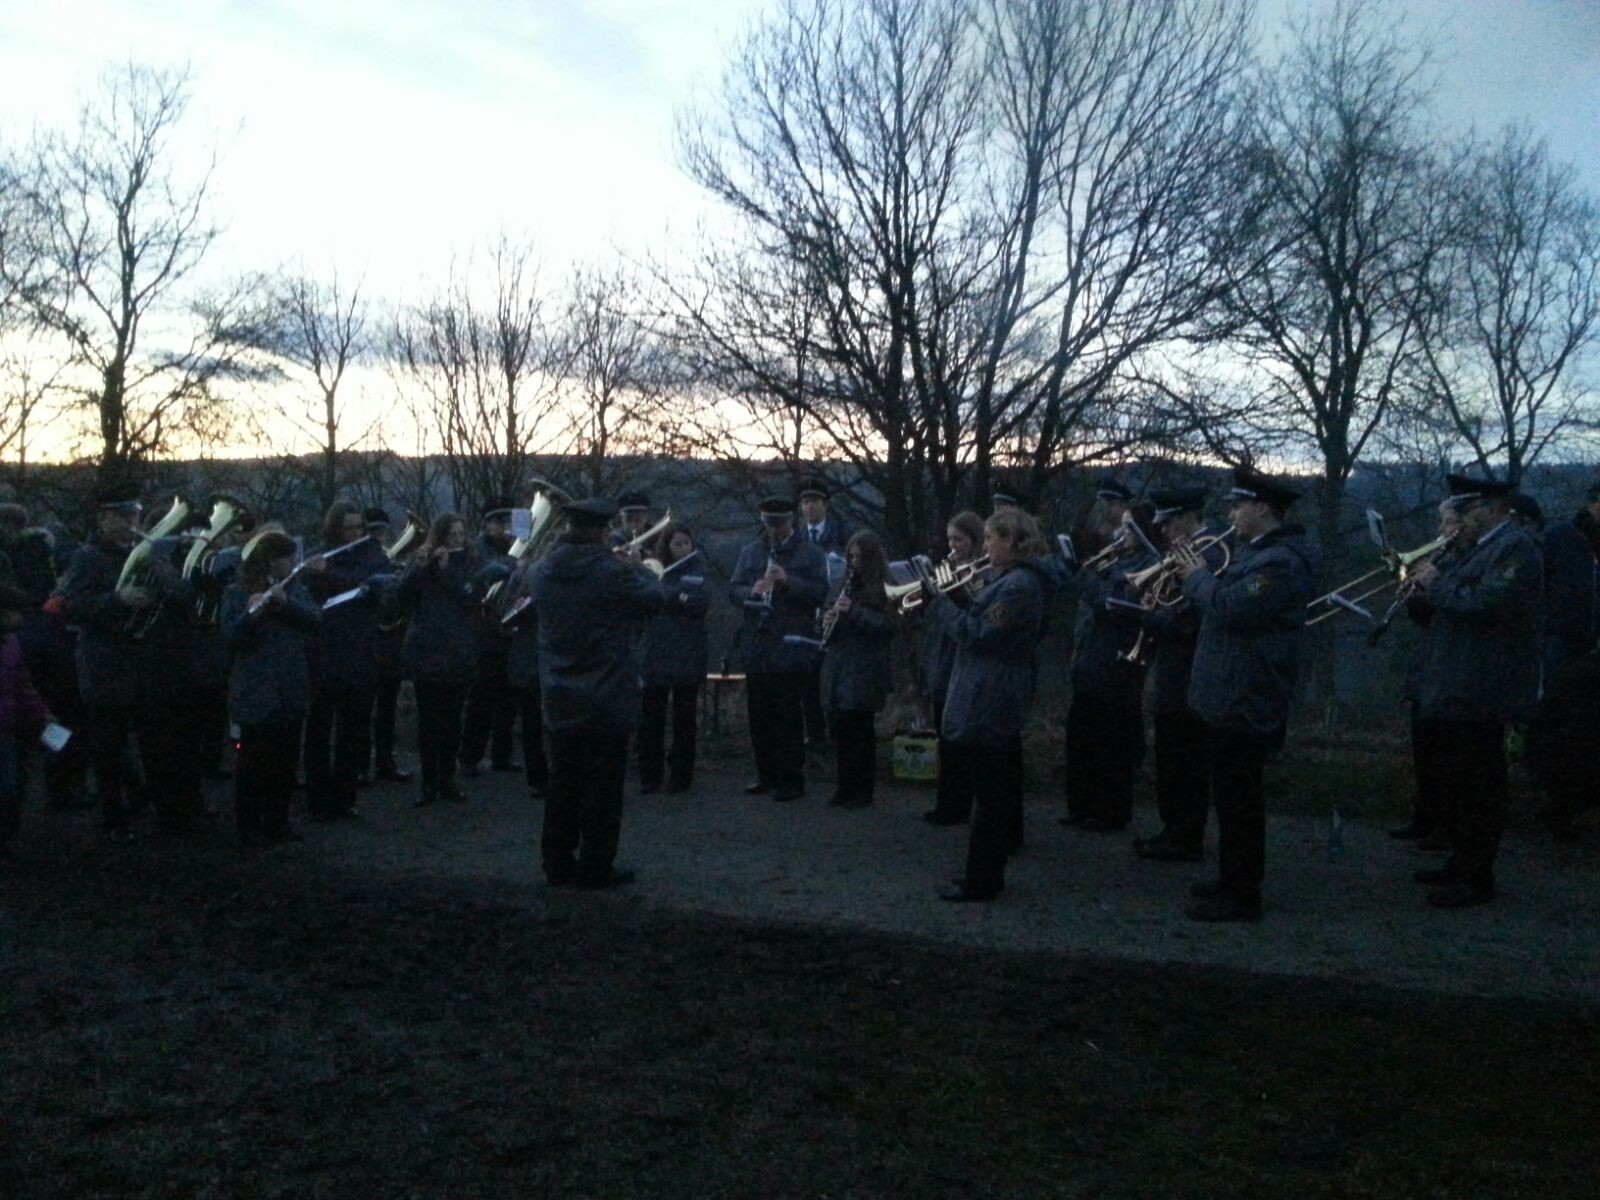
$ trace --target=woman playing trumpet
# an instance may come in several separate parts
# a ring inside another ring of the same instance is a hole
[[[919,664],[919,691],[931,708],[934,729],[938,732],[938,783],[934,808],[923,815],[923,819],[933,825],[963,824],[971,814],[973,799],[971,780],[961,753],[961,747],[943,736],[942,728],[946,694],[956,654],[956,644],[942,622],[930,618],[925,622]],[[955,569],[972,562],[977,558],[984,539],[984,523],[974,512],[962,512],[952,518],[945,529],[949,553],[945,563]],[[952,595],[958,604],[964,604],[971,594],[965,588]]]

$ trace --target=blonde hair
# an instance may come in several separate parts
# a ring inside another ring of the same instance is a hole
[[[1020,509],[1007,507],[999,510],[990,516],[985,524],[986,532],[994,533],[1012,545],[1020,558],[1031,558],[1041,556],[1047,552],[1046,544],[1036,521],[1031,515]]]

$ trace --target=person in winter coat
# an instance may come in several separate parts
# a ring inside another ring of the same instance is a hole
[[[506,655],[507,688],[510,701],[515,707],[522,730],[525,778],[531,799],[542,799],[548,795],[549,768],[545,742],[539,669],[537,613],[532,609],[531,592],[533,561],[521,560],[513,569],[505,584],[505,599],[500,618],[503,630],[510,634]]]
[[[646,624],[640,647],[640,673],[643,690],[638,742],[641,794],[650,794],[662,788],[665,758],[668,792],[683,793],[691,787],[696,757],[697,717],[700,690],[706,674],[708,651],[706,619],[710,598],[703,562],[688,526],[676,522],[662,532],[653,551],[664,566],[661,584],[664,608]],[[672,743],[670,754],[664,750],[669,708],[671,713]]]
[[[1006,862],[1013,849],[1019,816],[1009,810],[1020,802],[1008,764],[1021,758],[1023,729],[1031,707],[1037,681],[1037,644],[1043,627],[1046,592],[1045,545],[1033,518],[1019,509],[1004,508],[986,521],[984,548],[991,562],[991,581],[966,609],[925,583],[930,614],[944,624],[957,648],[943,713],[942,736],[960,746],[973,782],[975,801],[965,872],[955,887],[941,890],[940,898],[956,902],[993,900],[1004,888]]]
[[[862,808],[873,802],[876,755],[875,716],[882,709],[891,687],[891,649],[897,624],[886,596],[887,559],[880,539],[868,530],[854,534],[846,547],[847,574],[825,607],[823,634],[825,643],[821,676],[821,694],[837,748],[837,788],[829,803],[844,808]]]
[[[795,502],[783,497],[768,497],[759,504],[763,535],[744,546],[728,588],[729,600],[742,609],[741,655],[747,678],[746,689],[750,735],[759,777],[745,789],[748,795],[770,795],[776,801],[792,801],[804,794],[804,729],[802,708],[808,676],[815,659],[816,611],[826,599],[828,586],[824,554],[794,529]]]
[[[413,682],[417,704],[418,742],[422,781],[418,807],[443,801],[460,802],[467,799],[454,783],[465,699],[478,667],[478,614],[484,598],[464,517],[448,512],[434,519],[424,544],[395,587],[401,608],[409,614],[409,624],[402,647],[402,666]]]
[[[515,760],[515,726],[517,711],[509,696],[508,664],[510,633],[501,623],[497,604],[483,608],[479,616],[478,671],[467,696],[459,758],[462,774],[471,779],[482,772],[482,760],[487,750],[493,771],[508,772],[521,769]],[[476,546],[480,582],[486,591],[496,583],[508,581],[515,563],[509,553],[514,543],[511,521],[514,505],[508,497],[497,497],[487,504],[482,514],[483,527]]]
[[[1128,575],[1154,564],[1154,558],[1143,548],[1150,535],[1148,525],[1153,512],[1146,503],[1122,508],[1124,526],[1139,524],[1146,537],[1137,537],[1130,528],[1122,538],[1126,549],[1103,573],[1087,571],[1080,592],[1080,610],[1071,675],[1073,690],[1066,723],[1066,761],[1067,813],[1062,822],[1093,833],[1124,830],[1132,818],[1134,778],[1144,750],[1142,696],[1146,667],[1129,656],[1139,635],[1142,615],[1127,582]]]
[[[31,606],[27,592],[12,584],[0,584],[0,856],[8,855],[18,833],[23,785],[23,751],[51,719],[48,707],[32,684],[16,632],[21,627],[24,613]]]
[[[1440,799],[1442,821],[1453,852],[1444,868],[1417,872],[1416,880],[1434,887],[1427,901],[1438,908],[1456,908],[1484,903],[1494,898],[1494,863],[1509,804],[1505,736],[1507,726],[1530,715],[1537,701],[1540,679],[1539,620],[1543,598],[1543,562],[1532,534],[1510,516],[1509,483],[1451,475],[1446,481],[1461,520],[1464,549],[1446,564],[1422,563],[1410,577],[1418,599],[1409,612],[1428,627],[1417,678],[1417,699],[1422,749]]]
[[[1183,595],[1201,618],[1189,690],[1189,706],[1207,726],[1212,796],[1219,829],[1219,868],[1217,881],[1200,883],[1191,890],[1198,902],[1187,910],[1192,919],[1207,921],[1255,920],[1260,916],[1265,859],[1264,765],[1268,754],[1283,744],[1307,606],[1314,594],[1320,558],[1301,527],[1286,522],[1286,513],[1298,497],[1295,491],[1243,466],[1235,470],[1227,517],[1237,532],[1233,557],[1227,567],[1215,573],[1194,549],[1183,550]]]
[[[367,764],[370,748],[370,713],[378,680],[376,649],[382,589],[374,581],[390,572],[390,563],[377,541],[367,531],[363,510],[353,502],[341,499],[330,507],[323,523],[323,550],[305,564],[306,593],[319,606],[340,598],[336,606],[326,609],[315,645],[314,694],[305,725],[304,758],[308,811],[315,820],[330,821],[355,817],[358,781]],[[354,599],[340,599],[356,591]]]
[[[931,709],[934,729],[938,735],[938,782],[934,808],[923,814],[923,820],[937,826],[963,824],[970,818],[973,798],[971,776],[961,756],[961,747],[942,736],[942,723],[946,694],[957,648],[945,625],[925,610],[919,668],[919,692]],[[946,530],[948,553],[946,563],[956,569],[978,557],[984,540],[984,522],[973,512],[962,512],[951,518]],[[977,590],[969,586],[952,597],[959,604],[964,604]]]
[[[310,659],[323,612],[298,579],[290,581],[296,549],[293,539],[279,530],[263,532],[222,596],[221,633],[231,655],[228,679],[228,713],[239,728],[239,747],[235,773],[235,815],[239,838],[247,845],[299,839],[289,823],[290,800],[294,788],[302,722],[313,701]]]
[[[664,601],[660,581],[641,566],[637,549],[619,553],[606,545],[606,528],[617,513],[615,502],[598,498],[572,502],[565,507],[570,528],[532,570],[531,600],[538,619],[542,702],[551,763],[550,798],[546,801],[541,846],[544,872],[551,885],[574,884],[583,888],[603,888],[628,883],[635,873],[616,867],[629,738],[638,724],[640,689],[636,645],[640,623],[661,611]]]

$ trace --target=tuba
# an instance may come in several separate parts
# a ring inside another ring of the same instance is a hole
[[[169,510],[148,533],[137,534],[139,541],[130,551],[119,574],[115,590],[119,591],[128,586],[147,587],[152,578],[156,542],[172,535],[182,528],[189,514],[189,508],[186,502],[175,496]],[[124,630],[134,639],[142,638],[159,616],[163,604],[158,602],[143,610],[132,612]]]

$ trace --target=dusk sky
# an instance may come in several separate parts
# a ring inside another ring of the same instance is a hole
[[[394,297],[441,275],[451,253],[502,231],[534,237],[548,266],[605,255],[609,246],[663,248],[688,235],[705,206],[673,161],[673,112],[696,93],[714,90],[728,47],[771,0],[354,0],[0,0],[0,131],[14,142],[35,122],[64,122],[105,65],[130,58],[156,64],[192,63],[194,103],[190,128],[196,148],[211,137],[222,146],[217,212],[229,226],[217,267],[261,267],[298,260],[367,275],[370,290]],[[1600,4],[1589,0],[1413,0],[1392,5],[1410,28],[1444,33],[1439,110],[1460,125],[1524,119],[1550,138],[1558,154],[1579,161],[1588,185],[1600,191]],[[1281,27],[1288,0],[1267,0],[1260,19],[1269,36]]]

